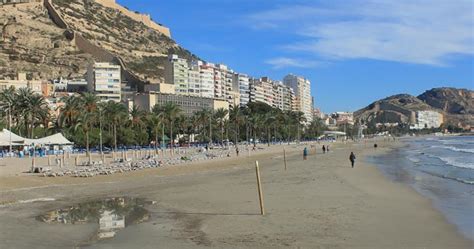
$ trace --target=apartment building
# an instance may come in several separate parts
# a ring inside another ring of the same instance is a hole
[[[94,93],[99,97],[101,101],[110,101],[121,102],[121,86],[121,66],[108,63],[104,63],[95,63],[90,65],[87,72],[87,77],[88,91]]]
[[[201,95],[201,91],[202,85],[201,81],[200,68],[197,62],[191,62],[193,63],[189,63],[188,76],[188,85],[187,94],[190,96],[195,96],[200,97]]]
[[[295,111],[299,111],[303,112],[306,119],[309,124],[313,119],[312,107],[311,88],[311,82],[307,79],[303,77],[297,76],[292,74],[288,74],[290,75],[285,76],[283,80],[284,84],[290,87],[294,90],[296,98],[295,105]]]
[[[249,103],[250,99],[250,80],[248,75],[239,73],[234,73],[233,77],[233,81],[232,88],[234,92],[238,92],[240,96],[239,97],[239,103],[241,107],[245,106]]]
[[[273,84],[273,107],[278,108],[283,111],[292,111],[293,105],[294,99],[295,101],[295,96],[294,92],[292,88],[285,85],[280,81],[275,81]]]
[[[161,106],[171,102],[179,106],[183,110],[183,114],[189,117],[195,113],[204,109],[211,110],[216,110],[222,108],[229,110],[229,104],[226,100],[222,100],[218,99],[197,97],[195,96],[159,93],[147,93],[145,94],[141,94],[135,95],[133,100],[133,104],[142,110],[151,111],[155,105]]]
[[[414,129],[419,130],[427,128],[438,128],[443,124],[444,120],[444,115],[435,111],[419,111],[415,113],[416,119],[416,123],[411,125],[409,129]]]
[[[214,64],[209,63],[205,63],[200,61],[198,62],[200,77],[201,83],[201,87],[200,94],[201,92],[201,97],[208,98],[214,98]]]
[[[189,87],[189,67],[188,62],[185,58],[181,58],[177,55],[170,55],[165,65],[165,83],[174,84],[176,93],[177,94],[187,95]]]
[[[271,106],[273,106],[274,102],[273,101],[274,96],[273,91],[273,81],[271,80],[267,77],[263,77],[259,79],[252,78],[250,81],[250,102],[259,102],[267,104]]]
[[[214,68],[214,97],[220,99],[227,99],[227,77],[228,69],[226,65],[220,64],[216,64]]]

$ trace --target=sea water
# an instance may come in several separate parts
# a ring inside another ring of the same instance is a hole
[[[435,207],[443,213],[448,221],[456,225],[460,232],[468,238],[474,240],[474,136],[465,136],[463,137],[434,137],[415,139],[407,139],[404,146],[386,154],[368,159],[380,167],[386,176],[393,180],[407,184],[423,195],[431,199]]]

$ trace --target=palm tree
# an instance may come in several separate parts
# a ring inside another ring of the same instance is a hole
[[[69,96],[71,97],[66,97],[61,100],[65,103],[64,104],[60,110],[60,114],[58,120],[59,127],[63,127],[62,128],[75,126],[80,115],[81,111],[81,98],[80,98],[76,96]]]
[[[127,110],[125,106],[119,103],[113,101],[109,101],[105,106],[105,115],[107,120],[108,120],[112,127],[114,150],[117,151],[117,127],[120,123],[126,119],[127,115]]]
[[[172,150],[174,150],[174,146],[173,129],[174,123],[176,119],[178,116],[182,111],[179,106],[171,102],[168,102],[162,107],[165,114],[165,117],[169,124],[170,130],[170,134],[171,146]]]
[[[223,108],[218,108],[220,109],[217,109],[214,115],[215,120],[216,120],[218,125],[220,129],[221,137],[221,141],[222,147],[224,144],[224,132],[225,122],[227,118],[228,120],[228,110],[227,110]]]
[[[304,113],[302,112],[293,112],[293,117],[292,117],[295,122],[296,120],[297,126],[297,131],[298,133],[297,138],[299,143],[301,139],[301,133],[300,135],[301,129],[300,127],[302,123],[306,122],[306,118],[304,117]]]
[[[237,145],[240,135],[240,126],[244,123],[245,119],[245,117],[241,111],[242,110],[238,107],[233,107],[230,111],[230,120],[234,125],[234,132],[235,136],[234,143]]]
[[[86,151],[89,158],[89,164],[91,163],[90,150],[90,132],[93,128],[93,127],[97,120],[98,103],[99,99],[97,96],[91,93],[84,93],[80,99],[80,109],[81,111],[75,128],[81,127],[86,137]]]
[[[155,150],[158,151],[158,138],[160,133],[160,129],[164,124],[164,114],[161,109],[160,106],[156,105],[152,108],[152,112],[149,114],[148,119],[150,125],[155,135]],[[164,138],[164,130],[162,130],[162,141]]]

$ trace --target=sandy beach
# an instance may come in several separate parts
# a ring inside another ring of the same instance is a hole
[[[77,178],[69,177],[51,178],[32,176],[11,168],[12,161],[1,161],[0,170],[0,248],[208,248],[451,248],[473,248],[473,242],[461,236],[431,204],[429,200],[423,197],[407,186],[392,182],[384,177],[376,167],[365,162],[365,156],[388,152],[396,143],[382,143],[377,151],[363,144],[338,144],[331,145],[330,154],[322,154],[318,144],[316,154],[314,148],[305,162],[302,157],[303,146],[287,145],[288,170],[284,169],[282,146],[273,146],[268,149],[252,153],[249,158],[244,152],[238,157],[225,158],[168,167],[89,178]],[[115,238],[99,241],[90,241],[91,235],[97,232],[97,224],[49,224],[38,221],[34,218],[49,211],[90,200],[108,197],[140,197],[154,202],[146,207],[150,214],[150,219],[143,223],[130,225],[116,234]],[[259,208],[254,164],[255,160],[259,161],[262,179],[266,215],[261,217]],[[351,150],[357,154],[356,167],[352,169],[348,160]],[[17,161],[19,167],[28,168],[30,163]]]

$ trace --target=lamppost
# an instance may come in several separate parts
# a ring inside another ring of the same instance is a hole
[[[103,149],[102,134],[102,110],[99,110],[99,123],[100,129],[99,133],[100,145],[100,154],[102,157],[103,153]]]
[[[12,140],[11,123],[11,103],[8,103],[9,108],[8,109],[9,113],[8,117],[9,115],[9,154],[11,157],[12,153]]]
[[[12,141],[11,124],[11,103],[8,103],[8,109],[6,110],[5,111],[6,114],[8,110],[8,122],[9,138],[9,155],[11,155],[12,151]]]

